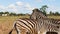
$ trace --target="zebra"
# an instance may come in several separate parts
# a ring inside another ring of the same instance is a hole
[[[38,9],[35,9],[35,10],[34,9],[32,15],[30,16],[31,19],[33,19],[33,20],[37,20],[37,21],[39,23],[38,25],[39,25],[39,30],[42,31],[42,28],[45,28],[47,31],[51,31],[51,32],[53,31],[53,32],[59,32],[60,31],[59,29],[60,29],[60,19],[53,19],[53,18],[49,18],[43,14],[43,13],[39,10]],[[39,22],[40,22],[40,23]]]
[[[60,19],[56,19],[48,18],[44,18],[43,20],[44,22],[43,27],[45,28],[46,32],[56,32],[60,34],[59,31],[60,33]]]
[[[36,8],[37,9],[31,10],[33,11],[30,17],[30,19],[36,20],[38,23],[39,28],[38,29],[39,32],[38,33],[40,34],[40,31],[39,30],[41,29],[43,20],[41,19],[46,18],[47,18],[47,16],[43,14],[43,12]]]
[[[21,18],[15,21],[14,26],[13,28],[15,28],[17,32],[17,34],[20,34],[21,33],[22,34],[23,33],[23,34],[30,34],[31,33],[32,34],[33,32],[35,32],[34,30],[36,28],[37,22],[35,20],[27,19],[27,18]],[[13,29],[8,33],[11,34],[11,33]],[[19,30],[19,29],[21,29]],[[20,30],[22,30],[20,31]],[[36,31],[36,32],[38,32]],[[37,34],[35,33],[35,34]]]
[[[15,28],[17,32],[17,34],[19,34],[21,31],[24,31],[24,34],[38,34],[39,33],[40,34],[42,32],[42,28],[44,28],[45,30],[47,30],[47,31],[52,31],[52,30],[54,31],[54,30],[57,30],[58,31],[59,30],[59,25],[58,24],[59,24],[59,20],[55,20],[55,19],[50,19],[46,17],[42,12],[40,13],[38,9],[37,10],[35,9],[35,10],[33,10],[33,14],[31,15],[30,19],[23,18],[21,19],[21,18],[15,21],[14,26],[13,28]],[[12,31],[13,29],[8,33],[11,34]],[[33,15],[34,17],[31,16]],[[57,23],[55,24],[55,22]],[[20,29],[18,27],[20,27]],[[34,11],[35,11],[35,14]],[[52,27],[55,27],[55,28]],[[28,26],[26,27],[26,26]],[[20,30],[22,30],[20,31]],[[36,12],[37,11],[37,12]],[[57,22],[56,21],[57,21]],[[23,25],[22,25],[23,24]],[[56,28],[56,29],[55,28]],[[58,29],[57,28],[58,28]],[[22,33],[23,33],[23,32]],[[40,32],[40,33],[39,32]]]
[[[30,17],[28,20],[27,18],[20,18],[18,19],[14,22],[12,30],[8,33],[11,34],[14,29],[17,31],[17,34],[20,34],[21,33],[22,34],[23,33],[23,34],[38,34],[38,32],[40,28],[40,25],[42,25],[40,24],[41,23],[41,18],[40,18],[44,14],[41,12],[41,14],[40,13],[38,9],[37,10],[36,9],[33,10],[33,13],[35,13],[36,12],[37,15],[37,12],[36,11],[38,11],[39,12],[38,17],[40,19],[40,22],[37,22],[37,20],[36,19],[31,19]],[[45,17],[45,15],[43,17]],[[40,15],[42,15],[40,16]],[[35,11],[35,12],[34,11]]]
[[[33,10],[31,11],[33,11],[30,17],[30,19],[34,19],[35,21],[38,17],[41,18],[47,18],[46,14],[45,16],[43,12],[36,8]]]

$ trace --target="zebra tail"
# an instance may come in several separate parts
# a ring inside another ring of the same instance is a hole
[[[8,33],[11,34],[13,30],[13,29]]]
[[[10,32],[8,33],[11,34],[14,29],[15,31],[16,24],[14,24],[14,25]]]

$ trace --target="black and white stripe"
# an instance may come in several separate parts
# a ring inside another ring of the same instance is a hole
[[[43,12],[38,9],[34,9],[32,15],[31,14],[30,19],[34,19],[34,20],[43,18],[47,18],[48,17],[44,15]]]
[[[18,28],[20,30],[22,30],[23,29],[27,31],[28,32],[29,30],[29,33],[33,33],[34,29],[38,28],[37,27],[36,24],[37,26],[37,22],[36,21],[31,19],[23,18],[21,20],[21,18],[17,20],[16,20],[13,27],[16,29],[17,33],[18,34],[19,34]],[[11,34],[12,31],[11,30],[9,34]],[[13,30],[13,29],[12,28],[12,30]]]
[[[46,28],[50,31],[59,31],[60,25],[60,20],[56,19],[49,18],[45,18],[44,20],[43,18]]]
[[[13,28],[15,28],[17,32],[17,34],[19,34],[19,30],[20,31],[23,29],[32,34],[38,34],[38,32],[40,29],[43,23],[42,18],[47,16],[44,15],[44,14],[37,9],[34,9],[32,14],[30,18],[31,19],[22,18],[21,20],[21,18],[15,21],[14,24]],[[11,34],[11,33],[13,29],[8,33],[10,34]]]
[[[23,30],[27,31],[26,32],[26,34],[38,34],[38,33],[42,27],[46,27],[44,28],[50,31],[55,30],[56,30],[56,28],[59,28],[55,26],[59,25],[57,26],[60,26],[60,25],[57,24],[60,22],[57,20],[47,18],[44,14],[37,9],[33,10],[36,12],[33,12],[30,18],[31,19],[23,18],[21,20],[21,18],[15,21],[14,23],[14,27],[12,28],[16,28],[14,29],[18,32],[16,33],[18,34]],[[9,32],[9,34],[11,34],[11,33],[13,29]],[[53,28],[54,26],[55,28]],[[56,23],[56,24],[55,25],[55,23]]]
[[[29,17],[32,19],[37,20],[38,25],[39,29],[37,30],[39,30],[43,27],[44,27],[46,31],[54,31],[52,32],[57,31],[59,31],[60,27],[60,19],[55,19],[49,18],[43,14],[40,10],[36,9],[34,10],[33,11],[33,12],[31,16]]]

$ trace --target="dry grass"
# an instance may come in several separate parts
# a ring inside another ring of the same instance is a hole
[[[60,16],[48,16],[49,18],[60,19]]]
[[[1,17],[0,15],[0,34],[8,34],[9,32],[12,28],[14,21],[19,18],[28,18],[28,16],[11,16]],[[15,33],[14,32],[14,34],[15,34]]]
[[[12,28],[14,21],[19,18],[29,18],[29,16],[8,16],[4,17],[0,16],[0,34],[8,34],[9,32]],[[60,19],[60,16],[49,16],[49,18],[51,18]],[[15,32],[12,33],[15,34]]]

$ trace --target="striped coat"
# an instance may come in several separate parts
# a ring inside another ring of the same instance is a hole
[[[40,10],[37,9],[33,10],[33,12],[32,15],[30,16],[31,19],[37,20],[37,21],[39,24],[38,24],[39,25],[39,29],[38,30],[40,30],[40,32],[44,32],[42,30],[46,30],[46,31],[53,31],[53,32],[57,32],[60,31],[59,29],[60,29],[60,19],[52,19],[52,18],[49,18],[43,14]],[[43,29],[43,28],[45,28]],[[40,22],[40,23],[39,22]],[[40,34],[40,33],[39,33]]]
[[[38,25],[38,24],[36,20],[29,19],[25,18],[20,18],[14,22],[13,29],[8,33],[11,34],[14,28],[17,32],[17,34],[39,34],[37,33],[38,27],[37,29]]]

